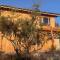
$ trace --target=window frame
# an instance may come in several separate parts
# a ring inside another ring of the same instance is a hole
[[[43,24],[50,25],[50,17],[42,17],[41,22]],[[44,18],[48,18],[48,23],[44,23]]]

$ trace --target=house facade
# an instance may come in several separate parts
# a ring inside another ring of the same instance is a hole
[[[20,19],[23,20],[31,20],[32,19],[32,15],[34,15],[33,10],[26,9],[18,8],[7,6],[5,6],[1,5],[0,8],[0,16],[8,17],[11,18],[12,21],[15,21]],[[51,31],[52,28],[55,33],[57,31],[60,32],[60,29],[56,28],[56,23],[55,25],[56,21],[56,19],[55,21],[56,17],[60,16],[59,14],[52,13],[46,12],[37,12],[35,23],[37,23],[37,27],[40,28],[39,25],[40,21],[43,25],[43,30],[46,31]],[[10,51],[10,53],[14,52],[14,48],[11,43],[12,42],[9,42],[5,37],[2,41],[1,43],[1,33],[0,35],[0,50],[5,51],[3,52],[9,53]],[[48,48],[50,48],[52,44],[52,41],[49,41],[48,43],[44,45],[42,49],[38,51],[45,51],[46,49],[46,51],[50,49]],[[34,46],[36,47],[32,46],[31,49],[31,51],[33,51],[35,49],[40,49],[38,48],[40,47],[37,48],[37,46]],[[32,48],[34,47],[34,49],[33,49]],[[51,44],[51,45],[50,45],[50,44]]]
[[[12,7],[6,6],[0,6],[0,14],[1,16],[10,17],[14,20],[23,19],[29,19],[30,21],[31,18],[32,13],[33,15],[33,11],[31,10],[19,8]],[[41,20],[41,22],[46,24],[52,27],[55,27],[55,19],[58,15],[59,17],[59,14],[50,13],[46,12],[40,12],[42,13],[38,12],[37,11],[37,16],[35,16],[39,19],[37,20]]]

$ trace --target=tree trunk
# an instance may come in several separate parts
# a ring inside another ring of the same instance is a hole
[[[15,50],[17,55],[16,60],[21,60],[21,56],[19,52],[17,51],[20,51],[16,48]]]
[[[52,41],[52,52],[55,48],[54,47],[54,40],[53,31],[51,27],[51,31]]]

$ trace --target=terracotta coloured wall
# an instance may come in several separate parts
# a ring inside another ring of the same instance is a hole
[[[1,16],[3,16],[7,17],[7,16],[12,18],[14,20],[21,19],[25,20],[23,19],[31,19],[30,14],[29,15],[25,13],[21,13],[9,11],[3,11],[1,12]]]
[[[24,20],[24,19],[27,19],[30,20],[31,18],[30,14],[29,15],[24,13],[12,12],[12,11],[3,11],[1,12],[1,16],[4,16],[7,17],[8,16],[8,17],[11,17],[12,20],[23,19]],[[1,40],[1,37],[0,37],[0,51],[2,49],[2,51],[6,52],[6,53],[11,53],[11,52],[14,52],[14,47],[12,46],[11,42],[6,39],[5,37],[3,40]],[[49,42],[52,43],[50,40],[48,43],[45,44],[43,47],[41,51],[45,51],[45,50],[48,50],[48,48],[52,47],[50,45]],[[55,18],[54,17],[50,17],[50,26],[55,27]],[[34,47],[36,49],[38,48],[36,46]],[[37,23],[39,22],[36,19]],[[34,49],[31,49],[32,52]],[[1,44],[1,41],[2,41],[2,44]],[[2,45],[2,48],[1,48],[1,45]],[[48,46],[46,45],[49,44]],[[40,46],[38,47],[39,48]],[[40,20],[40,19],[39,19]],[[37,25],[38,26],[38,25]],[[33,46],[32,46],[33,47]],[[46,48],[46,49],[45,49]],[[45,50],[44,49],[45,49]]]
[[[1,16],[3,16],[7,17],[7,16],[12,18],[12,20],[23,19],[23,20],[27,19],[30,20],[31,18],[31,14],[23,13],[16,12],[10,11],[3,11],[1,12]],[[48,17],[49,17],[50,21],[50,26],[55,27],[55,17],[52,17],[47,16]],[[40,15],[39,17],[38,15],[38,20],[36,21],[40,20]],[[45,16],[41,16],[42,18],[45,17],[47,17]]]
[[[51,27],[55,27],[55,17],[50,17],[50,25]]]
[[[2,39],[2,33],[0,31],[0,51],[4,52],[5,53],[13,53],[11,52],[15,53],[14,48],[11,42],[4,37]]]

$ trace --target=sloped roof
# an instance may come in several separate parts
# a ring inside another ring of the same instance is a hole
[[[19,8],[14,7],[5,5],[0,5],[0,10],[10,10],[18,12],[23,12],[28,13],[32,13],[34,10],[27,9]],[[38,14],[47,16],[51,16],[56,17],[60,16],[60,14],[47,12],[37,11]]]

